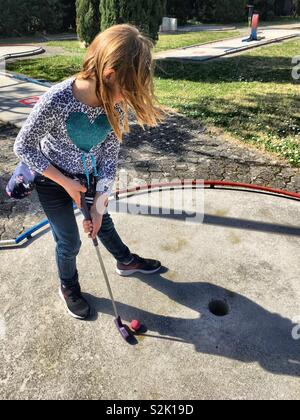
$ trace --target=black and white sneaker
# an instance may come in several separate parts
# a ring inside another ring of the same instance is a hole
[[[84,320],[88,318],[91,314],[91,309],[88,303],[83,297],[81,293],[81,289],[79,284],[69,287],[61,286],[59,290],[60,296],[65,303],[67,308],[68,313],[73,317],[80,320]]]
[[[130,276],[137,272],[139,272],[145,274],[153,274],[157,272],[161,269],[162,266],[160,261],[151,259],[146,259],[141,257],[136,254],[132,254],[133,256],[132,261],[128,264],[126,265],[118,262],[117,265],[116,272],[121,276]]]

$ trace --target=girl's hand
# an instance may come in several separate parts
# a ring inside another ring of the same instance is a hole
[[[88,237],[92,239],[95,239],[97,235],[100,230],[102,223],[103,215],[97,212],[97,208],[93,205],[90,210],[92,221],[88,220],[84,220],[83,223],[84,232],[89,234]]]
[[[87,191],[87,188],[79,182],[70,178],[66,178],[66,179],[63,184],[64,188],[73,200],[79,210],[82,206],[81,205],[81,192],[84,193]]]

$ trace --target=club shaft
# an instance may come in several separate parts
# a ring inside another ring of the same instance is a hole
[[[107,274],[103,261],[99,248],[99,246],[95,246],[96,251],[98,258],[103,274],[111,300],[113,306],[114,314],[115,312],[115,317],[118,318],[119,316],[116,306],[114,298],[112,291]]]
[[[96,250],[97,255],[103,274],[111,300],[116,319],[117,318],[119,317],[111,287],[109,281],[102,257],[100,252],[99,245],[97,238],[96,237],[93,241],[94,246]],[[85,199],[85,195],[81,192],[81,197],[82,211],[86,220],[92,220],[88,206]]]

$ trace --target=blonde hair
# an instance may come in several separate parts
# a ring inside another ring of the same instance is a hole
[[[132,110],[139,125],[144,128],[144,124],[152,127],[156,126],[165,119],[167,113],[167,109],[158,103],[158,100],[154,93],[154,62],[151,51],[154,46],[152,40],[145,35],[141,33],[137,27],[130,24],[120,24],[111,27],[96,36],[96,37],[89,47],[84,61],[83,68],[76,76],[82,79],[96,78],[96,94],[98,98],[105,110],[109,121],[118,139],[122,141],[123,133],[130,133],[128,117],[129,108]],[[125,114],[124,125],[121,123],[119,114],[116,110],[113,95],[109,86],[105,81],[103,74],[106,69],[113,69],[116,73],[116,82],[118,83],[122,97],[121,107]]]

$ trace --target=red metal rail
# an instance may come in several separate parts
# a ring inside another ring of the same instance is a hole
[[[265,192],[275,194],[300,200],[300,193],[291,192],[284,190],[276,189],[268,187],[260,186],[252,184],[240,183],[221,181],[215,181],[211,180],[203,181],[196,180],[192,181],[184,181],[179,182],[175,182],[154,184],[148,184],[144,186],[140,186],[129,188],[130,189],[118,190],[116,191],[115,196],[118,197],[119,195],[139,191],[161,188],[170,187],[181,187],[188,186],[186,187],[195,186],[206,186],[215,187],[219,186],[224,187],[238,188]]]

